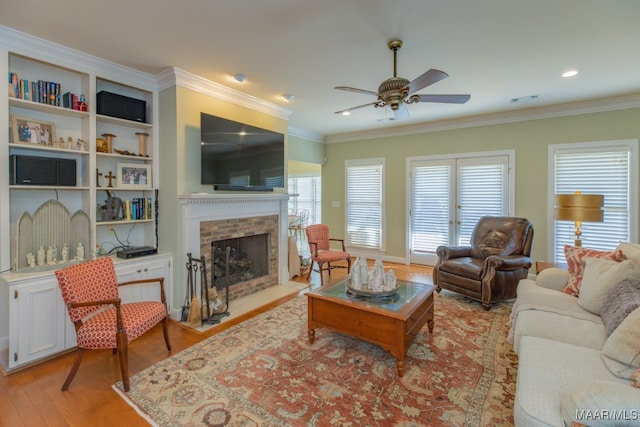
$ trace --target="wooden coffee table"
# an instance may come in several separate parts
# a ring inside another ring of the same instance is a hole
[[[398,375],[402,377],[405,371],[407,351],[415,337],[426,323],[430,334],[433,332],[434,320],[434,286],[430,284],[421,284],[403,281],[398,281],[398,292],[393,296],[386,298],[356,296],[347,293],[350,277],[337,283],[308,292],[308,334],[310,343],[314,342],[316,328],[326,328],[353,336],[376,344],[388,351],[396,358]]]

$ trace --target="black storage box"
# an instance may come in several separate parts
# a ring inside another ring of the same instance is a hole
[[[114,93],[103,91],[97,92],[97,113],[100,114],[139,122],[146,123],[146,101],[132,98]]]
[[[69,159],[16,155],[11,155],[9,173],[11,185],[31,185],[54,186],[76,186],[76,160]]]

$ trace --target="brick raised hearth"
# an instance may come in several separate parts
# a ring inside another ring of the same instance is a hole
[[[230,300],[287,282],[289,276],[288,271],[287,242],[288,232],[287,211],[288,195],[271,193],[263,194],[250,193],[244,194],[188,194],[181,196],[183,231],[183,246],[186,254],[190,252],[195,257],[206,256],[207,267],[210,271],[212,241],[265,233],[270,233],[269,274],[231,287]]]

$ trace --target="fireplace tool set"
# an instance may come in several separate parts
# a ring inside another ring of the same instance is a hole
[[[187,323],[193,327],[201,327],[207,324],[215,324],[220,323],[222,317],[228,316],[229,296],[228,287],[225,287],[226,295],[224,303],[219,296],[216,288],[213,283],[209,288],[208,283],[206,260],[205,255],[200,258],[194,258],[191,253],[187,253],[188,261],[186,264],[187,274],[187,287],[185,301],[182,308],[181,321]]]

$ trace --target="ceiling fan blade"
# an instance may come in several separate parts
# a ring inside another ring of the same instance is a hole
[[[359,93],[376,96],[377,98],[378,94],[375,92],[356,88],[344,86],[337,86],[339,87],[335,87],[335,89]]]
[[[407,108],[405,103],[402,103],[397,110],[393,110],[394,118],[394,120],[401,120],[405,119],[409,117],[409,113],[408,108]]]
[[[448,77],[448,74],[442,71],[434,69],[431,69],[415,79],[409,84],[409,88],[408,93],[412,94],[443,79]]]
[[[351,107],[346,109],[340,110],[335,112],[335,114],[341,114],[345,112],[351,111],[357,109],[369,106],[379,104],[380,102],[381,101],[376,101],[374,102],[373,102],[361,105],[355,107]]]
[[[456,104],[464,104],[470,99],[470,95],[434,95],[431,94],[427,95],[414,95],[419,97],[419,102],[447,103]]]

